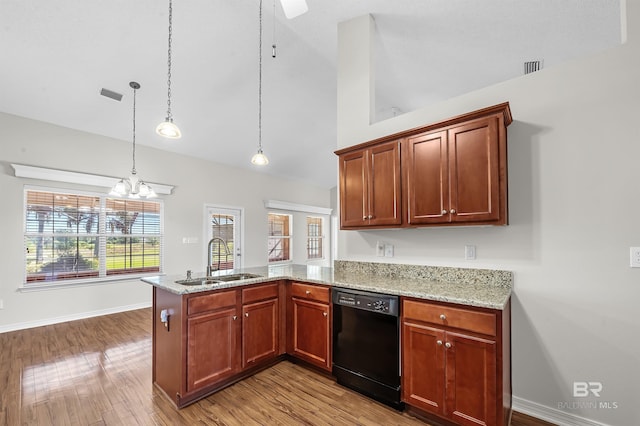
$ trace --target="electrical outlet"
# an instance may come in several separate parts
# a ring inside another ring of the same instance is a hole
[[[384,247],[384,256],[387,257],[393,257],[394,255],[394,245],[390,244],[385,244]]]
[[[631,247],[630,250],[630,267],[635,268],[640,268],[640,247]]]
[[[380,257],[384,257],[385,255],[385,244],[382,242],[381,241],[377,241],[376,244],[376,256]]]
[[[475,260],[476,258],[476,246],[474,245],[465,245],[465,260]]]

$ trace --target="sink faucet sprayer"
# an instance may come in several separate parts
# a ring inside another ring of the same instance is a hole
[[[213,242],[217,240],[223,244],[227,256],[230,256],[231,254],[227,245],[227,242],[223,239],[219,237],[213,237],[208,243],[207,253],[208,259],[207,270],[206,274],[209,278],[214,270],[212,263],[213,263],[212,248]],[[216,270],[220,269],[220,250],[218,250],[218,264]]]

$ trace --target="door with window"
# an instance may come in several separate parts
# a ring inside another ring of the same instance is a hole
[[[225,208],[221,208],[213,206],[207,206],[206,211],[206,220],[207,228],[206,232],[205,251],[206,255],[205,266],[210,265],[213,271],[240,268],[242,267],[241,227],[242,223],[241,217],[242,213],[242,209]]]

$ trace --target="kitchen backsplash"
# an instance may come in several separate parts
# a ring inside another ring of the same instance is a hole
[[[424,279],[433,281],[478,284],[484,283],[508,288],[512,288],[513,278],[513,271],[478,269],[432,266],[397,264],[335,260],[334,263],[334,271],[338,273],[347,273],[370,274],[395,278]]]

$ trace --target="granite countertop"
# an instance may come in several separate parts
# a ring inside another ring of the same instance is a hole
[[[185,286],[174,282],[187,277],[174,275],[145,277],[142,281],[175,294],[181,295],[242,286],[284,279],[295,280],[332,286],[426,299],[501,310],[505,308],[512,292],[512,272],[497,270],[456,268],[343,261],[336,261],[333,268],[316,266],[298,265],[279,265],[228,270],[214,273],[214,277],[242,273],[256,274],[261,277],[242,280],[210,284]],[[193,274],[193,278],[205,278],[204,273]]]

